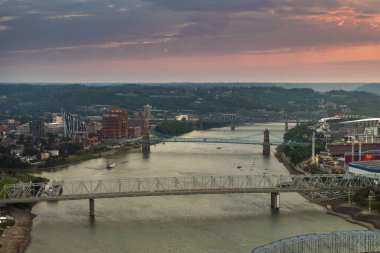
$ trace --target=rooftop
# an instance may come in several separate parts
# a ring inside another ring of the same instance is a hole
[[[365,118],[367,119],[362,119],[350,121],[346,121],[340,123],[342,124],[346,124],[357,123],[372,122],[380,122],[380,118]]]
[[[377,174],[380,170],[380,160],[373,160],[369,161],[359,161],[351,163],[349,163],[349,166],[355,168],[363,170],[373,172],[377,172]]]

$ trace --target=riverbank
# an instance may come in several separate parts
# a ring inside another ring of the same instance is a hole
[[[274,155],[279,161],[280,162],[285,166],[291,175],[304,174],[305,174],[299,167],[295,166],[294,165],[286,156],[283,152],[275,152]]]
[[[33,220],[35,216],[32,212],[32,207],[18,207],[11,205],[0,208],[13,217],[15,224],[14,226],[8,227],[4,230],[3,234],[0,238],[0,253],[20,253],[25,252],[30,242],[30,236],[33,223]],[[102,152],[100,157],[109,157],[119,152],[131,152],[139,150],[138,148],[128,147],[123,147],[121,148]],[[47,168],[38,168],[38,171],[57,169],[65,167],[83,162],[84,161],[78,161],[73,163]]]
[[[125,146],[118,149],[114,149],[95,154],[92,156],[87,156],[86,159],[81,159],[74,162],[67,163],[54,166],[50,167],[40,167],[32,168],[31,172],[49,171],[59,169],[61,169],[69,166],[78,164],[82,162],[94,159],[102,158],[103,157],[107,157],[111,156],[120,152],[129,152],[136,151],[140,149],[140,147],[138,147],[138,148]]]
[[[331,200],[322,202],[312,199],[306,194],[298,193],[300,194],[311,203],[317,204],[325,208],[327,214],[334,215],[342,218],[354,224],[360,225],[365,227],[371,230],[376,230],[380,229],[380,215],[374,212],[370,213],[363,208],[352,203],[349,205],[346,200]],[[288,170],[290,174],[294,175],[297,174],[305,174],[301,171],[289,161],[283,152],[276,152],[274,155]]]
[[[2,236],[0,240],[1,249],[0,247],[0,253],[16,253],[25,252],[30,242],[30,235],[32,227],[33,219],[36,216],[31,213],[31,208],[20,208],[13,206],[7,206],[1,209],[3,209],[12,216],[15,222],[15,225],[11,227],[7,227],[4,231]]]
[[[348,203],[344,203],[337,206],[329,208],[327,208],[327,213],[333,215],[343,218],[348,221],[352,223],[360,225],[366,227],[370,230],[379,230],[380,228],[380,215],[376,213],[368,213],[368,211],[361,207],[357,206],[354,204],[349,205]]]

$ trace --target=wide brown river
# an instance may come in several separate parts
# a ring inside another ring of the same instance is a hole
[[[283,238],[306,233],[356,229],[366,229],[337,217],[325,214],[323,208],[307,201],[296,193],[281,193],[281,211],[276,214],[270,210],[270,194],[235,194],[122,198],[95,200],[96,220],[91,220],[88,215],[88,200],[52,202],[42,202],[35,205],[32,210],[37,216],[34,220],[31,236],[31,243],[26,253],[52,252],[57,253],[65,252],[76,253],[90,252],[94,253],[113,252],[142,253],[167,253],[171,252],[180,253],[248,253],[256,246]],[[273,155],[268,158],[262,157],[262,146],[234,144],[171,143],[154,145],[148,157],[138,152],[118,154],[108,158],[95,159],[52,172],[43,172],[38,175],[58,180],[91,180],[139,177],[209,175],[288,174],[287,170],[277,160]],[[264,128],[271,130],[271,140],[278,141],[283,137],[284,124],[273,123],[238,126],[234,132],[227,128],[212,129],[207,131],[195,131],[183,137],[245,138],[262,141]],[[119,165],[109,171],[104,167],[109,159]],[[236,169],[239,164],[243,169]]]

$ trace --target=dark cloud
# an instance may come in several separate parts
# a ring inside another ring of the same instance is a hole
[[[225,11],[229,12],[234,11],[257,10],[263,8],[274,7],[274,0],[235,0],[231,1],[227,0],[193,0],[189,1],[171,0],[151,0],[150,2],[154,3],[164,8],[169,9],[175,11]]]
[[[0,17],[15,16],[16,18],[0,24],[10,29],[0,31],[0,54],[7,58],[21,58],[26,55],[33,60],[62,61],[111,58],[152,58],[165,56],[192,55],[213,55],[264,52],[276,52],[276,50],[318,47],[335,47],[375,43],[380,43],[379,13],[380,5],[379,1],[321,0],[200,0],[185,1],[179,0],[129,0],[125,1],[77,0],[59,0],[53,1],[33,0],[27,1],[13,0],[0,2]]]
[[[0,52],[6,52],[20,50],[27,50],[80,45],[85,44],[95,44],[110,41],[121,41],[141,39],[149,39],[154,38],[156,33],[164,33],[172,31],[172,27],[180,21],[174,15],[168,16],[166,11],[156,12],[141,7],[136,8],[139,2],[134,1],[130,8],[131,10],[126,13],[122,11],[111,10],[104,1],[99,2],[95,9],[94,2],[87,2],[88,8],[84,8],[85,1],[79,4],[57,5],[47,7],[39,13],[25,14],[8,23],[13,28],[4,33],[0,33],[1,42],[0,47]],[[57,11],[60,7],[63,11]],[[82,8],[73,8],[78,6]]]

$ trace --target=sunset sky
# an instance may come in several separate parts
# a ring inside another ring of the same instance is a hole
[[[380,82],[380,0],[120,0],[116,1],[96,0],[0,0],[0,82],[203,82]]]

